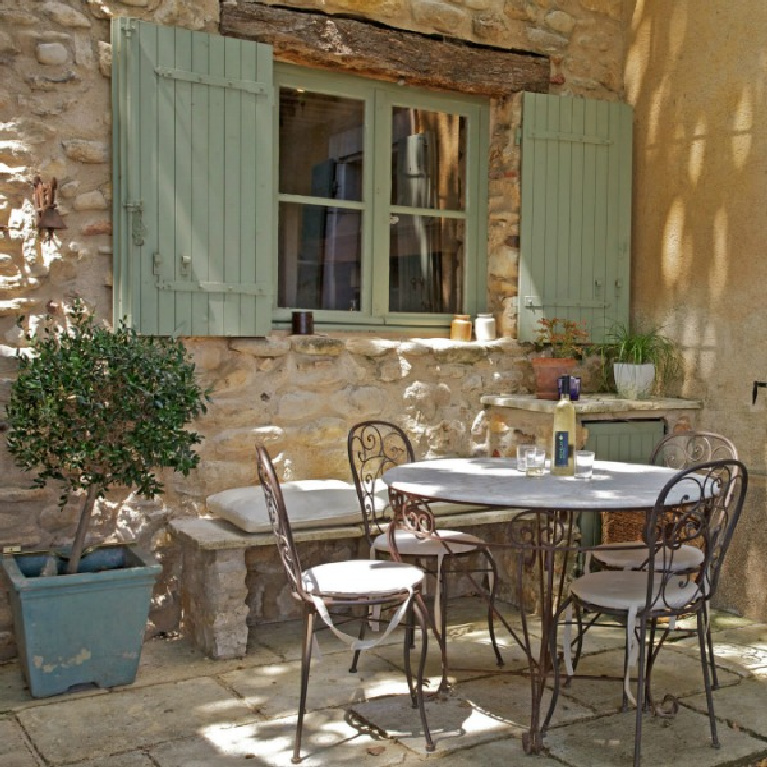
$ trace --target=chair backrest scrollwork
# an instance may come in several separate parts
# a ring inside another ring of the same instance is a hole
[[[645,539],[649,547],[647,611],[661,610],[681,615],[705,600],[710,600],[716,592],[723,562],[742,511],[748,483],[748,473],[744,464],[734,458],[699,463],[677,472],[661,491],[645,528]],[[684,575],[674,565],[674,560],[684,545],[697,547],[704,554],[695,571]],[[667,598],[667,593],[678,596],[678,587],[685,577],[690,585],[684,605]],[[669,515],[669,506],[675,511]]]
[[[266,506],[276,541],[277,549],[289,583],[295,596],[300,599],[310,600],[302,586],[302,571],[300,559],[295,545],[283,495],[271,458],[266,448],[258,446],[256,450],[258,475],[265,495]]]
[[[722,435],[705,431],[689,431],[670,434],[665,437],[655,446],[650,459],[650,463],[680,470],[692,465],[717,460],[730,459],[738,459],[738,452],[733,442]]]
[[[408,437],[400,427],[390,422],[379,420],[368,420],[354,425],[348,433],[347,446],[349,462],[363,518],[366,536],[369,542],[382,533],[392,520],[391,505],[381,498],[380,491],[383,486],[381,477],[389,469],[415,460],[414,450]]]

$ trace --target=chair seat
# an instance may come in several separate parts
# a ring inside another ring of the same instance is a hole
[[[481,538],[456,531],[439,529],[438,535],[450,539],[443,543],[437,538],[422,538],[407,530],[397,530],[395,534],[398,553],[404,556],[437,557],[451,553],[456,554],[463,554],[476,550],[485,545]],[[389,551],[388,535],[384,533],[376,537],[373,544],[373,549],[377,551]]]
[[[328,596],[344,598],[357,598],[362,595],[376,598],[396,595],[412,589],[424,581],[424,572],[416,566],[384,560],[360,559],[318,565],[302,572],[302,586],[308,593],[319,596]]]
[[[640,541],[636,541],[636,548],[620,548],[632,544],[632,542],[603,544],[595,548],[591,553],[592,558],[607,567],[619,570],[628,570],[646,568],[649,556],[649,549]],[[673,572],[683,572],[695,570],[700,567],[704,557],[703,552],[695,546],[683,545],[673,553],[673,558],[669,556],[664,558],[660,552],[656,557],[656,568],[666,560],[671,562]]]
[[[599,608],[626,611],[634,610],[639,611],[643,610],[647,601],[648,575],[645,571],[604,571],[589,573],[573,581],[570,588],[572,594],[582,601]],[[672,577],[666,584],[662,602],[658,602],[656,606],[660,610],[666,605],[673,609],[678,609],[695,600],[699,592],[699,588],[696,582],[680,577]],[[654,578],[656,586],[656,599],[663,579],[663,574],[656,574]]]

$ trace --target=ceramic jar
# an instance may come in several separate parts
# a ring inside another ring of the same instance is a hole
[[[496,328],[495,319],[492,314],[487,313],[485,314],[479,313],[475,321],[475,337],[478,342],[486,342],[495,340],[496,336]]]
[[[310,335],[314,333],[314,323],[313,312],[309,311],[292,311],[292,335]]]
[[[462,315],[456,314],[451,322],[450,331],[450,339],[457,341],[471,341],[472,335],[472,323],[469,315]]]

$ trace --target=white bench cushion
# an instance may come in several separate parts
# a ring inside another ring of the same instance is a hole
[[[362,525],[362,518],[354,483],[331,479],[289,481],[281,483],[282,490],[289,518],[294,529],[317,528],[350,525]],[[247,533],[266,533],[272,531],[261,485],[255,485],[222,491],[207,498],[207,508],[209,513],[225,520]],[[457,514],[479,510],[483,507],[473,505],[435,502],[429,505],[436,516],[443,514]],[[382,484],[375,493],[382,509],[388,502],[388,488]]]
[[[362,518],[354,484],[339,480],[299,480],[280,483],[291,526],[295,529],[356,524],[362,524]],[[223,491],[207,497],[207,508],[210,513],[225,520],[248,533],[263,533],[272,531],[262,487],[257,485]],[[387,487],[383,487],[380,492],[384,504],[388,496]]]

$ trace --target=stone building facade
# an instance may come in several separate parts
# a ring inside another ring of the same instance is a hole
[[[158,586],[153,619],[156,631],[172,630],[178,623],[177,556],[164,531],[168,517],[203,513],[205,496],[223,489],[256,482],[252,446],[259,439],[270,447],[282,478],[348,477],[344,442],[349,425],[364,418],[381,417],[401,421],[412,435],[418,456],[479,453],[488,445],[487,418],[479,398],[485,394],[531,390],[530,349],[516,342],[516,299],[519,238],[519,148],[515,139],[521,116],[521,94],[490,89],[491,129],[489,195],[488,310],[494,312],[503,338],[488,344],[455,344],[444,338],[417,338],[410,334],[325,333],[310,337],[293,337],[277,329],[266,339],[188,338],[204,383],[214,388],[213,407],[197,427],[204,435],[201,467],[191,478],[167,477],[167,495],[150,502],[116,492],[100,505],[97,534],[151,544],[164,563],[164,576]],[[1,402],[5,401],[23,336],[16,319],[31,329],[45,312],[60,313],[74,295],[82,295],[104,319],[112,316],[111,52],[109,19],[119,15],[216,34],[235,32],[253,6],[272,7],[242,0],[66,0],[32,3],[6,0],[0,12],[0,211],[0,334]],[[628,101],[624,81],[628,44],[637,47],[642,17],[654,4],[611,0],[412,0],[307,0],[282,4],[280,10],[324,14],[331,32],[335,18],[348,17],[388,28],[422,34],[425,40],[450,38],[512,55],[528,53],[542,57],[548,69],[544,92]],[[29,490],[29,477],[18,471],[0,446],[0,467],[6,479],[0,491],[0,541],[43,547],[72,535],[73,513],[58,510],[56,491]],[[49,242],[37,235],[31,183],[37,175],[59,179],[59,207],[68,226]],[[344,55],[320,39],[313,53],[275,45],[275,58],[315,66],[344,66]],[[0,658],[15,652],[7,607],[0,598]],[[636,301],[649,306],[652,290],[640,273]],[[684,392],[698,396],[686,382]]]

